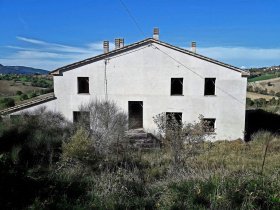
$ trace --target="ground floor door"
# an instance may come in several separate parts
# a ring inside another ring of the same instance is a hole
[[[128,102],[129,124],[129,129],[132,129],[143,128],[143,101],[130,101]]]

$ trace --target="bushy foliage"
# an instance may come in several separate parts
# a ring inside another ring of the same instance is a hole
[[[95,151],[94,147],[93,142],[90,138],[90,134],[82,127],[81,127],[74,133],[69,142],[63,142],[62,149],[62,158],[65,159],[71,159],[86,160],[90,160],[94,159]]]
[[[14,106],[15,106],[15,100],[12,98],[4,98],[0,100],[0,107],[3,108],[8,108]]]
[[[199,116],[198,122],[189,123],[181,122],[172,114],[168,116],[164,113],[162,113],[157,115],[153,118],[154,122],[157,126],[158,135],[163,138],[163,142],[165,146],[165,148],[169,149],[173,157],[175,167],[179,167],[183,163],[183,159],[184,159],[190,155],[190,153],[194,153],[197,151],[196,146],[210,136],[208,131],[209,125],[206,121],[203,121],[203,116]],[[186,145],[192,145],[191,150],[187,151]]]
[[[16,95],[22,95],[23,94],[22,91],[18,91],[17,90]]]
[[[92,141],[93,141],[96,152],[101,155],[109,155],[115,151],[115,146],[120,143],[120,141],[124,139],[125,130],[127,129],[127,115],[117,107],[115,103],[111,101],[104,101],[96,100],[86,104],[85,104],[80,107],[80,111],[84,113],[81,117],[78,126],[83,126],[88,129],[91,134]]]
[[[280,106],[280,99],[276,99],[275,97],[271,98],[273,99],[267,100],[263,98],[255,99],[253,100],[249,98],[246,98],[246,106],[248,107],[261,108],[269,106]]]
[[[31,112],[22,113],[22,115],[12,116],[11,120],[8,119],[3,121],[0,143],[1,146],[0,151],[3,152],[7,152],[11,151],[11,154],[14,160],[20,164],[29,167],[29,165],[46,164],[48,165],[52,163],[53,160],[58,160],[61,149],[61,145],[63,140],[67,135],[67,123],[62,115],[58,113],[49,112],[42,108],[30,113]],[[62,129],[65,132],[61,132]]]
[[[23,95],[20,95],[20,100],[27,100],[28,98],[29,97],[25,94],[21,94]]]

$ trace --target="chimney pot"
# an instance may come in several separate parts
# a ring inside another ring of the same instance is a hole
[[[153,39],[159,40],[159,28],[154,28],[153,31]]]
[[[109,41],[104,41],[103,44],[104,53],[108,53],[109,51]]]
[[[191,46],[191,51],[195,53],[196,53],[196,42],[194,41],[192,41]]]
[[[117,38],[115,40],[115,49],[119,49],[120,47],[120,40],[121,39]]]
[[[124,47],[124,40],[125,39],[121,38],[119,40],[119,46],[120,48]]]

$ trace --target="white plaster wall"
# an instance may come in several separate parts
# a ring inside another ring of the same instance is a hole
[[[107,78],[108,98],[116,102],[123,110],[128,111],[128,101],[143,101],[143,121],[144,129],[152,132],[155,128],[152,117],[162,112],[183,112],[183,121],[190,122],[196,121],[201,113],[205,118],[216,118],[216,131],[215,140],[227,139],[231,140],[243,137],[245,122],[245,107],[247,78],[242,77],[240,72],[235,71],[165,47],[157,44],[152,44],[179,61],[189,69],[182,66],[163,53],[152,46],[111,58],[107,65]],[[86,103],[91,100],[105,98],[105,84],[104,80],[105,64],[104,60],[80,67],[76,69],[64,72],[62,76],[54,76],[54,84],[55,96],[57,97],[56,110],[61,111],[69,120],[73,120],[73,111],[77,111],[82,103]],[[170,96],[170,79],[183,76],[184,80],[183,96]],[[204,77],[216,77],[216,96],[204,96]],[[89,77],[90,89],[90,94],[77,94],[77,77]],[[189,70],[190,69],[203,77],[202,78]]]

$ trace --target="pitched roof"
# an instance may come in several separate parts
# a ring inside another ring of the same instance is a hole
[[[138,48],[145,45],[155,43],[166,47],[183,53],[215,64],[222,66],[241,73],[243,77],[244,76],[248,76],[251,74],[250,73],[239,68],[207,57],[193,52],[185,49],[174,46],[165,42],[161,41],[152,38],[148,38],[143,40],[123,47],[115,50],[110,51],[107,53],[101,54],[84,60],[67,65],[54,70],[49,73],[55,76],[62,75],[63,72],[77,68],[106,58],[109,58],[116,55]]]
[[[30,107],[44,103],[53,100],[57,98],[54,95],[54,93],[47,93],[49,94],[45,94],[38,97],[34,98],[30,101],[20,104],[17,105],[6,109],[0,110],[0,116],[2,115],[6,115],[11,113],[23,110]]]

